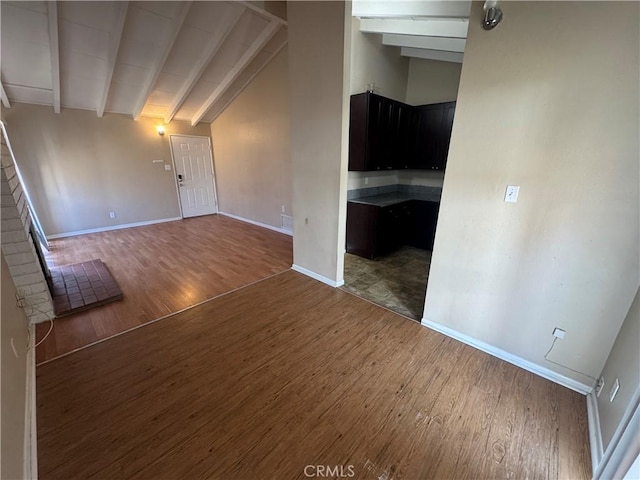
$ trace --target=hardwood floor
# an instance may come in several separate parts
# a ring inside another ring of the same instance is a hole
[[[102,339],[140,325],[288,269],[292,263],[292,240],[289,236],[219,215],[211,215],[172,222],[54,240],[47,260],[50,265],[60,266],[96,259],[103,261],[123,291],[124,300],[55,320],[53,332],[37,349],[36,358],[39,363]],[[36,331],[37,339],[43,338],[49,328],[49,323],[38,324]]]
[[[41,479],[205,479],[303,479],[329,466],[359,479],[404,479],[591,478],[585,397],[426,328],[350,294],[288,271],[162,320],[37,367],[39,475]]]

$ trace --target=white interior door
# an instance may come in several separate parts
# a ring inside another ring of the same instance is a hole
[[[213,165],[210,141],[208,137],[203,137],[171,135],[171,146],[174,160],[176,177],[183,218],[217,213],[217,208]]]

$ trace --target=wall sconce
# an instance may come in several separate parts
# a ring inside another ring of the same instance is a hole
[[[482,22],[482,28],[486,30],[490,30],[496,27],[501,21],[503,16],[503,12],[497,4],[497,0],[487,0],[484,5],[484,9],[485,15]]]
[[[165,127],[160,125],[161,126],[157,126],[156,130],[157,130],[158,135],[163,136],[165,133]]]

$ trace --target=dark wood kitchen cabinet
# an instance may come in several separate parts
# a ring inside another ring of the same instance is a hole
[[[349,171],[375,171],[401,169],[444,170],[446,163],[455,108],[455,101],[414,107],[370,92],[351,95],[349,142]]]
[[[368,92],[351,96],[350,111],[349,152],[349,171],[364,171],[391,170],[397,168],[408,168],[408,152],[409,144],[408,139],[411,116],[411,107],[403,103]],[[398,161],[406,163],[407,167],[397,166]]]
[[[427,201],[413,200],[411,203],[411,214],[408,227],[408,232],[406,244],[418,248],[428,250],[432,250],[433,248],[436,229],[439,207],[439,203]]]
[[[374,259],[392,252],[403,245],[409,245],[419,248],[431,250],[433,246],[439,203],[416,200],[409,200],[396,204],[383,207],[374,205],[351,202],[347,202],[347,217],[346,248],[347,252],[369,259]]]
[[[410,202],[409,201],[384,207],[352,202],[347,202],[347,217],[346,248],[347,252],[366,258],[373,259],[391,252],[397,249],[407,241],[411,215]]]
[[[443,103],[414,107],[416,111],[414,123],[415,132],[413,148],[413,164],[415,169],[438,170],[445,170],[456,103],[452,102]]]

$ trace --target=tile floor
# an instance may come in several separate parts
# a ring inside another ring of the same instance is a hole
[[[395,252],[375,260],[370,260],[350,254],[345,254],[345,267],[344,274],[345,284],[343,289],[417,321],[421,320],[423,312],[427,280],[430,265],[431,251],[405,246]]]

